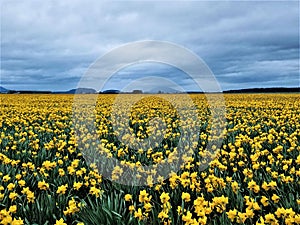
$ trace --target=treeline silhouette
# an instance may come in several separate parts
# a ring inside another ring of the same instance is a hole
[[[300,92],[300,87],[285,88],[283,87],[275,87],[273,88],[250,88],[246,89],[232,90],[223,91],[223,93],[289,93]]]

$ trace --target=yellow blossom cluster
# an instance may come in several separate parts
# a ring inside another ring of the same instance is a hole
[[[212,124],[211,115],[211,108],[218,112],[219,94],[210,94],[210,106],[204,94],[189,95],[197,111],[197,118],[182,120],[181,112],[186,118],[192,118],[191,105],[183,101],[179,95],[139,95],[120,95],[122,105],[113,105],[117,95],[99,95],[94,108],[90,108],[90,104],[84,105],[84,94],[82,108],[78,109],[73,107],[74,95],[15,95],[1,94],[0,126],[0,224],[104,224],[182,224],[186,225],[207,224],[239,224],[256,225],[300,224],[300,95],[292,94],[225,94],[226,114],[221,114]],[[145,178],[148,186],[127,186],[119,184],[129,174],[120,165],[128,166],[133,171],[137,171],[136,178]],[[181,156],[181,163],[178,170],[172,170],[165,178],[159,166],[176,163]],[[98,155],[118,159],[120,166],[98,161]],[[198,133],[188,132],[190,127],[197,127]],[[130,108],[128,103],[136,99],[140,99]],[[182,143],[184,152],[180,152],[178,143]],[[153,166],[151,170],[145,171],[143,166]],[[75,112],[78,120],[73,121]],[[101,171],[110,171],[102,175]],[[119,114],[112,116],[113,111]],[[91,165],[87,160],[94,161]]]

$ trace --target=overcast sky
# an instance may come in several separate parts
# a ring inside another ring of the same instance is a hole
[[[149,2],[122,1],[101,3],[98,1],[57,0],[53,1],[2,1],[1,10],[1,81],[0,86],[10,89],[25,90],[66,90],[77,87],[79,81],[90,65],[101,56],[113,49],[129,42],[145,40],[158,40],[171,42],[182,46],[190,50],[203,59],[215,76],[222,90],[258,87],[291,87],[299,86],[299,1],[219,1],[205,2],[201,1],[185,2],[161,1]],[[188,80],[185,73],[171,66],[154,63],[141,63],[127,67],[116,74],[105,85],[105,89],[121,89],[133,82],[142,89],[151,89],[148,81],[141,79],[146,76],[160,76],[172,82],[163,84],[167,86],[174,82],[185,90],[196,90],[192,80]]]

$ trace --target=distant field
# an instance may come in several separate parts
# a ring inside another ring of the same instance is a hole
[[[197,109],[197,119],[189,121],[199,129],[195,142],[185,138],[185,149],[190,155],[182,154],[183,163],[178,171],[173,172],[166,180],[160,179],[159,184],[152,181],[158,170],[147,174],[147,186],[127,186],[116,183],[126,174],[118,167],[113,168],[108,180],[94,165],[89,165],[80,149],[85,148],[110,158],[114,158],[144,174],[140,165],[153,165],[176,160],[177,145],[185,130],[190,124],[181,123],[177,109],[160,95],[146,95],[129,110],[129,120],[119,117],[129,128],[131,135],[124,136],[124,142],[147,139],[153,132],[148,126],[151,118],[160,117],[166,123],[166,131],[161,142],[154,143],[155,147],[145,150],[128,147],[116,137],[123,131],[113,127],[111,115],[115,98],[119,96],[124,104],[131,98],[136,98],[141,95],[99,95],[95,110],[82,107],[78,123],[74,124],[72,115],[74,111],[73,104],[74,95],[31,94],[1,94],[0,99],[0,224],[122,224],[126,225],[135,224],[233,224],[300,224],[300,94],[224,94],[226,109],[226,118],[217,118],[213,124],[210,119],[211,111],[204,94],[194,94],[190,96]],[[167,98],[177,100],[188,118],[190,105],[181,99],[181,95],[172,94]],[[214,128],[221,127],[223,119],[227,120],[221,134],[214,132]],[[95,130],[84,121],[92,118]],[[207,168],[202,169],[201,164],[212,160]],[[221,142],[220,149],[208,144]],[[81,136],[79,144],[74,132],[79,132]],[[117,109],[121,115],[125,108],[121,107]],[[213,107],[217,107],[219,101],[217,97]],[[108,169],[112,166],[104,164]]]

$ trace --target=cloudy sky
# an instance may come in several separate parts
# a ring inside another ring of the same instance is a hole
[[[129,42],[147,40],[157,40],[170,42],[184,47],[198,55],[207,65],[215,76],[222,90],[257,87],[291,87],[299,86],[299,1],[213,1],[209,2],[199,1],[184,2],[162,1],[130,2],[121,1],[111,2],[66,0],[42,1],[12,1],[2,1],[1,8],[1,81],[0,86],[10,89],[25,90],[66,90],[77,87],[81,78],[92,63],[110,51]],[[115,73],[103,88],[110,89],[122,89],[134,82],[134,86],[143,89],[152,89],[154,84],[161,83],[154,79],[152,83],[144,77],[149,76],[161,77],[170,81],[163,84],[172,88],[172,81],[185,90],[196,90],[197,88],[184,72],[173,66],[157,63],[139,63],[127,67]]]

